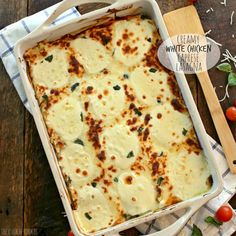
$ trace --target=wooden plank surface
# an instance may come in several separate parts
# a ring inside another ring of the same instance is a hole
[[[1,103],[0,108],[0,235],[4,233],[13,233],[13,229],[17,229],[21,232],[23,228],[22,226],[23,218],[23,187],[24,165],[24,109],[20,100],[16,94],[14,87],[8,77],[1,62],[0,67],[0,99]],[[26,1],[10,0],[8,1],[0,1],[0,26],[1,28],[10,23],[18,20],[26,15],[27,5]]]
[[[10,229],[10,234],[12,229],[29,229],[34,230],[30,233],[37,235],[58,236],[66,235],[69,228],[66,218],[62,215],[63,209],[50,169],[31,115],[25,110],[18,97],[4,69],[2,63],[0,66],[0,99],[1,103],[0,110],[0,211],[0,229]],[[226,48],[230,49],[235,56],[236,53],[235,46],[235,39],[231,38],[232,32],[236,32],[236,22],[233,26],[229,26],[230,16],[232,9],[236,10],[236,1],[228,1],[229,7],[225,8],[214,0],[199,0],[196,5],[204,26],[205,30],[212,29],[212,37],[224,45],[223,50]],[[58,0],[0,0],[0,29],[9,24],[14,22],[24,16],[32,14],[60,1]],[[198,84],[194,75],[187,76],[190,87],[207,131],[211,136],[218,140],[215,130],[199,85]],[[226,76],[213,68],[210,72],[210,76],[219,96],[223,96],[224,91],[218,87],[226,84]],[[189,4],[187,0],[174,0],[172,1],[160,0],[158,2],[163,13],[185,6]],[[102,4],[90,4],[80,7],[81,14],[102,6]],[[139,233],[134,229],[123,232],[123,235],[130,236],[135,236]],[[224,110],[233,102],[226,100],[222,105]],[[231,98],[236,98],[236,89],[230,89]],[[232,132],[236,137],[236,126],[231,123]],[[206,10],[212,7],[214,8],[214,12],[206,15]],[[234,197],[231,202],[234,207],[236,207],[236,197]],[[22,233],[20,235],[27,235]]]
[[[230,16],[233,10],[236,10],[236,1],[227,1],[227,7],[223,6],[217,2],[212,0],[210,1],[200,1],[197,5],[198,12],[203,23],[203,26],[206,33],[208,30],[212,30],[209,36],[218,42],[222,44],[221,51],[222,53],[227,49],[231,51],[235,56],[236,54],[235,46],[236,40],[232,38],[232,34],[236,34],[236,19],[233,25],[230,25]],[[198,104],[198,108],[202,117],[205,126],[208,133],[215,139],[219,141],[215,130],[212,123],[211,117],[207,108],[205,100],[200,98],[203,98],[203,94],[199,85],[198,90],[198,98],[199,96]],[[210,77],[214,86],[216,87],[216,91],[219,97],[222,98],[224,94],[224,89],[220,88],[220,86],[224,86],[225,88],[227,75],[224,73],[219,72],[216,68],[212,68],[209,72]],[[234,99],[236,99],[236,87],[229,89],[230,99],[227,99],[222,103],[222,107],[224,111],[231,105],[233,104]],[[232,132],[236,140],[236,123],[229,122]],[[206,10],[210,8],[210,7],[214,7],[214,12],[206,13]]]

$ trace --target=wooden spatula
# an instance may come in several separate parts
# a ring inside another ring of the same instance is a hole
[[[224,150],[225,155],[231,172],[236,174],[236,144],[233,136],[221,107],[216,94],[209,77],[208,72],[202,72],[196,74],[200,83],[212,117],[215,127]],[[164,15],[164,19],[170,36],[187,33],[192,33],[204,35],[204,31],[199,17],[197,12],[194,6],[188,6],[168,13]]]

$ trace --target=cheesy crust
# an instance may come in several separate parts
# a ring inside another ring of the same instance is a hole
[[[52,42],[43,41],[33,48],[28,50],[24,56],[28,64],[29,74],[47,127],[51,142],[55,149],[61,169],[71,196],[71,203],[76,221],[81,232],[86,233],[93,233],[149,212],[157,211],[162,208],[192,198],[211,189],[212,181],[207,162],[194,131],[193,125],[182,98],[173,73],[167,70],[160,64],[156,55],[161,39],[154,22],[150,19],[138,15],[112,20],[104,25],[95,26],[77,34],[66,35],[59,39]]]

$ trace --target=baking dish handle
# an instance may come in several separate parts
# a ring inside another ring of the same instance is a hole
[[[172,236],[176,235],[186,224],[194,213],[204,204],[200,204],[202,205],[199,205],[187,208],[187,209],[184,215],[179,218],[179,219],[169,226],[165,228],[164,229],[157,232],[151,234],[145,235],[143,236],[161,236],[165,235]]]
[[[141,236],[162,236],[164,235],[169,236],[173,236],[177,234],[186,224],[195,212],[209,200],[210,199],[203,199],[203,200],[197,203],[192,206],[188,207],[184,215],[179,218],[179,219],[169,226],[157,232],[151,234],[143,235]],[[120,234],[118,233],[112,233],[105,236],[120,236]],[[166,216],[168,216],[167,214]]]
[[[63,13],[73,7],[75,7],[83,4],[96,3],[105,3],[113,5],[124,0],[63,0],[54,11],[47,19],[38,29],[38,30],[40,29],[42,30],[47,28]]]

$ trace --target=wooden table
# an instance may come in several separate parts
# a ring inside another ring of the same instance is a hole
[[[0,65],[0,122],[0,227],[0,233],[3,229],[8,230],[8,235],[26,235],[57,236],[65,236],[69,230],[69,226],[67,220],[63,215],[63,208],[45,155],[33,120],[30,114],[26,111],[19,98],[1,62]],[[218,3],[222,0],[199,0],[196,6],[201,17],[203,25],[206,31],[212,29],[211,36],[217,41],[223,43],[222,53],[226,47],[235,55],[236,53],[235,40],[231,37],[233,33],[236,33],[236,17],[233,26],[229,25],[231,12],[236,9],[236,1],[232,0],[227,2],[229,6],[225,7]],[[28,15],[32,14],[60,1],[57,0],[0,0],[0,29]],[[196,80],[195,76],[191,75],[188,79],[192,92],[207,131],[213,138],[218,139],[200,87]],[[188,5],[187,0],[158,0],[159,4],[163,13]],[[226,84],[226,75],[217,71],[215,68],[210,71],[212,82],[217,88],[217,93],[221,98],[225,92],[218,86]],[[231,104],[236,97],[236,88],[230,90],[231,96],[229,100],[225,100],[222,104],[224,110]],[[102,5],[97,4],[95,5],[83,5],[80,9],[81,13],[84,13]],[[125,236],[138,235],[137,231],[133,229],[124,233]],[[236,125],[230,124],[235,137],[236,137]],[[236,196],[231,201],[232,205],[236,208]],[[215,12],[205,13],[211,6]],[[25,233],[21,233],[24,228]],[[18,234],[14,233],[18,229]]]

